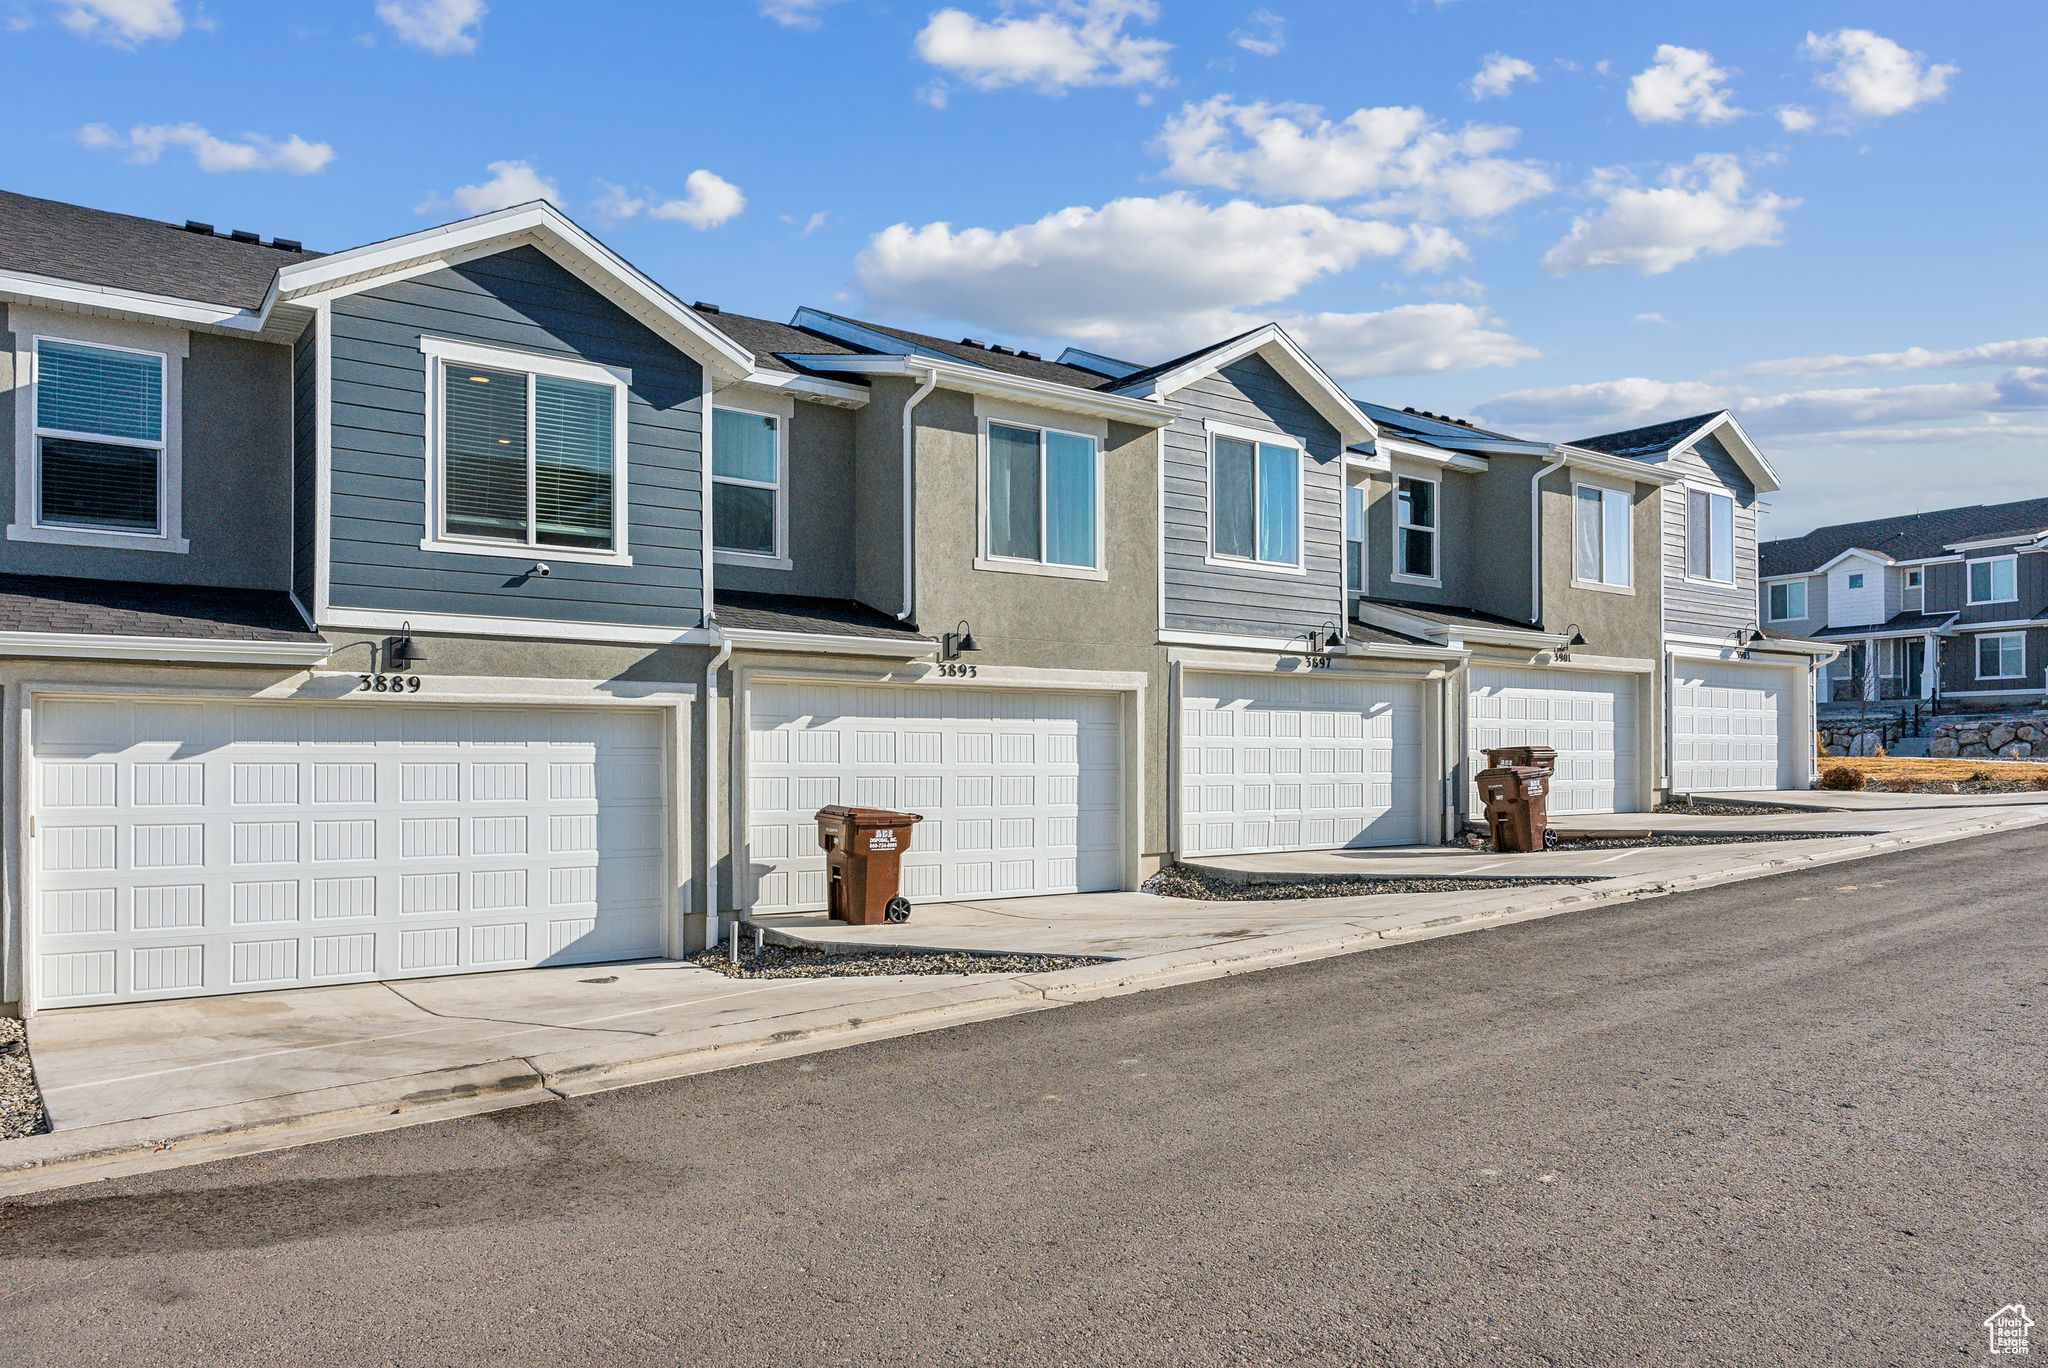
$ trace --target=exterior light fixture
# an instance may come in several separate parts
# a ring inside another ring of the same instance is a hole
[[[426,658],[413,636],[409,621],[401,623],[400,634],[385,639],[384,648],[387,667],[394,672],[407,672]]]
[[[1571,659],[1571,653],[1575,649],[1589,644],[1578,624],[1572,623],[1567,626],[1567,639],[1564,644],[1555,650],[1553,654],[1555,661],[1567,664]]]
[[[1309,632],[1306,637],[1311,654],[1321,654],[1342,648],[1346,641],[1342,628],[1334,621],[1326,621],[1320,628]]]
[[[1745,659],[1750,658],[1750,647],[1765,639],[1757,624],[1753,622],[1746,626],[1735,630],[1733,636],[1738,654]]]
[[[978,646],[967,621],[963,619],[958,624],[955,630],[944,634],[941,643],[941,660],[950,662],[957,659],[961,654],[978,651]]]

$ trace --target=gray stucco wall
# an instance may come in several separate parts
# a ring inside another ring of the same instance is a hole
[[[904,407],[918,387],[908,379],[883,379],[872,382],[870,402],[853,415],[852,436],[858,455],[854,468],[851,526],[856,529],[851,550],[855,597],[873,608],[894,614],[904,606],[903,555],[902,427]]]
[[[1717,485],[1735,498],[1734,583],[1730,586],[1686,578],[1687,517],[1687,486],[1680,484],[1666,488],[1664,499],[1666,614],[1668,631],[1720,636],[1757,621],[1757,516],[1755,488],[1728,451],[1711,435],[1697,443],[1692,451],[1671,457],[1667,470],[1704,485]]]
[[[343,607],[689,628],[701,618],[701,368],[536,249],[523,247],[339,299],[333,308],[333,505],[331,601]],[[424,551],[426,363],[419,346],[422,334],[628,368],[629,565],[551,559],[546,549],[479,555]],[[527,573],[537,559],[551,564],[547,578]]]
[[[1588,641],[1581,653],[1661,662],[1663,629],[1660,595],[1662,588],[1662,490],[1657,486],[1636,486],[1631,507],[1632,593],[1578,586],[1574,582],[1574,481],[1568,469],[1547,476],[1542,485],[1543,561],[1543,624],[1556,632],[1576,623]]]
[[[1342,491],[1345,480],[1337,431],[1265,361],[1254,355],[1173,394],[1181,415],[1165,432],[1165,625],[1168,629],[1279,637],[1300,636],[1344,614]],[[1291,436],[1302,442],[1308,454],[1302,468],[1304,574],[1267,572],[1248,566],[1209,564],[1209,447],[1204,420]]]
[[[191,549],[183,554],[0,539],[0,571],[159,583],[282,589],[290,584],[291,537],[290,412],[291,354],[284,346],[193,332],[182,368],[182,529]],[[14,333],[0,330],[0,440],[8,454],[9,478],[0,478],[0,527],[15,521],[15,483],[12,474],[17,406],[30,403],[14,373]],[[0,318],[0,329],[11,328],[11,319]]]
[[[855,411],[797,401],[788,431],[787,536],[788,570],[720,562],[714,569],[717,588],[782,593],[828,598],[857,598],[853,545],[861,534],[851,513],[855,497]]]
[[[1528,515],[1525,501],[1504,527],[1476,522],[1474,515],[1479,489],[1487,475],[1396,462],[1392,476],[1373,476],[1367,499],[1369,582],[1371,596],[1384,600],[1477,607],[1474,571],[1477,558],[1506,553],[1520,566],[1520,606],[1488,609],[1526,620],[1528,613]],[[1397,561],[1396,492],[1398,480],[1406,475],[1438,481],[1438,585],[1393,578]],[[1487,575],[1495,579],[1510,572],[1489,567]],[[1526,480],[1521,489],[1526,501]],[[1497,550],[1504,541],[1507,552]]]

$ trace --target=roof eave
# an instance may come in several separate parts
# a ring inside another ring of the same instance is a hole
[[[1253,353],[1259,353],[1288,379],[1338,432],[1341,445],[1348,446],[1376,439],[1378,426],[1339,385],[1277,324],[1268,324],[1228,343],[1199,354],[1170,370],[1145,381],[1125,393],[1165,399],[1182,388]]]

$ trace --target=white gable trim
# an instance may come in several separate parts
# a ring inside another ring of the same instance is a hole
[[[743,379],[755,369],[753,356],[548,203],[535,201],[289,266],[279,271],[271,300],[292,303],[315,297],[324,300],[370,288],[393,278],[530,243],[717,374],[724,383]]]
[[[1708,435],[1721,435],[1732,456],[1748,477],[1757,494],[1777,492],[1782,485],[1774,469],[1732,414],[1724,410],[1671,448],[1674,452],[1688,450]]]
[[[1845,550],[1807,574],[1815,575],[1824,574],[1848,560],[1861,560],[1880,567],[1895,564],[1891,558],[1880,553],[1860,548],[1852,547]]]
[[[1339,433],[1341,447],[1372,441],[1379,435],[1375,424],[1320,366],[1276,324],[1268,324],[1230,343],[1201,354],[1139,385],[1119,392],[1161,399],[1251,354],[1258,353],[1294,386]]]

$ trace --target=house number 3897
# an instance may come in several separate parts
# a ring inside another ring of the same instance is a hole
[[[358,691],[398,694],[416,694],[421,689],[421,676],[413,675],[359,674]]]

